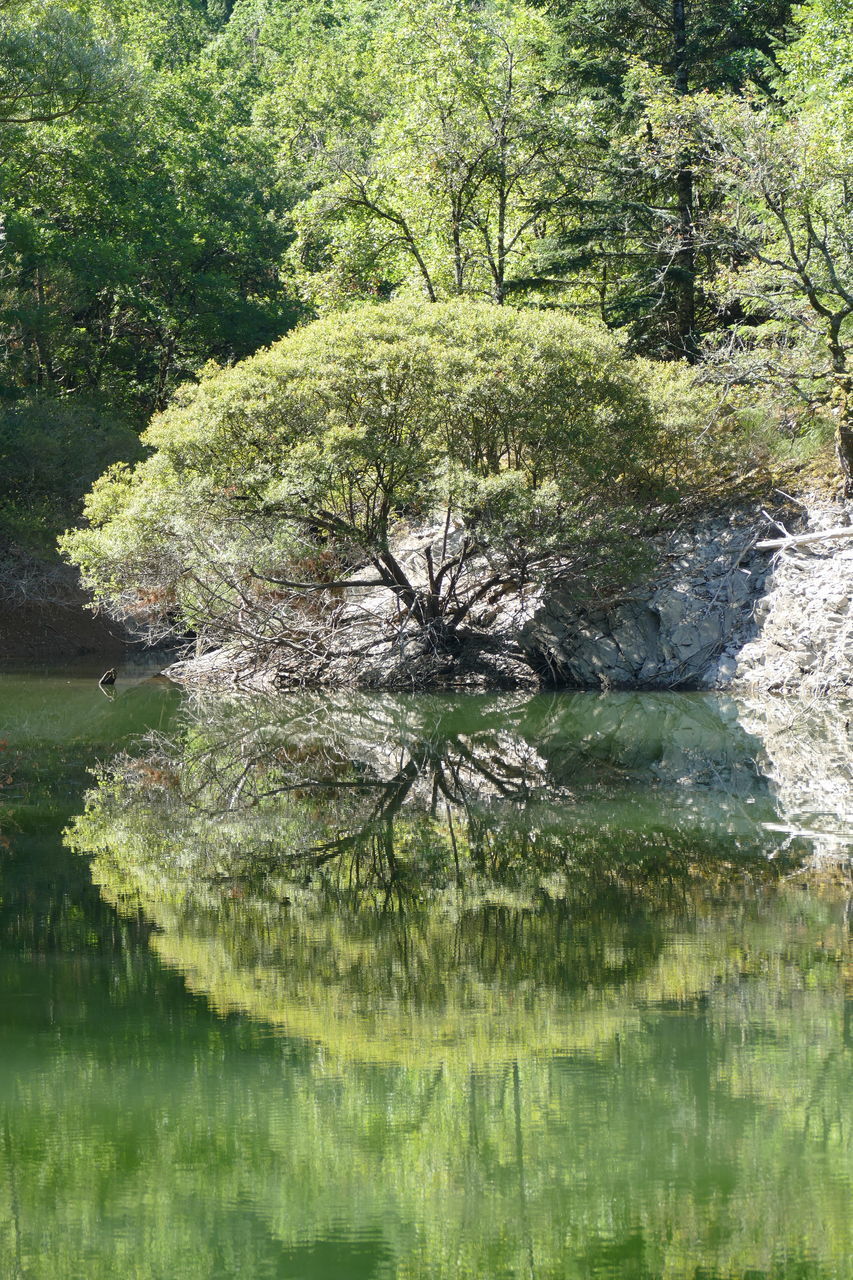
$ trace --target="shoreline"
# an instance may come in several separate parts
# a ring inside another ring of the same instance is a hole
[[[737,506],[661,535],[654,542],[656,567],[648,577],[597,608],[541,589],[494,603],[471,630],[461,632],[454,650],[431,647],[417,631],[389,633],[386,601],[344,600],[343,609],[358,619],[316,660],[282,649],[225,645],[201,654],[181,656],[177,645],[161,674],[188,688],[232,689],[247,693],[300,688],[339,688],[449,692],[552,689],[607,691],[722,690],[795,694],[814,697],[853,690],[853,503],[805,494],[772,513],[759,505]],[[121,626],[89,611],[85,595],[64,573],[46,598],[0,603],[0,667],[61,662],[87,657],[113,664],[141,648]],[[780,532],[811,536],[809,541],[762,549],[768,530],[781,542]],[[402,547],[414,565],[427,540],[422,530]],[[837,536],[838,527],[850,525],[851,537]],[[836,536],[822,540],[815,536],[832,528]]]
[[[853,689],[853,504],[806,495],[771,514],[761,506],[739,507],[670,532],[656,541],[656,568],[650,576],[602,607],[581,606],[557,592],[530,592],[524,599],[509,597],[494,608],[472,642],[463,635],[455,651],[432,651],[416,631],[389,639],[376,605],[372,613],[362,600],[349,606],[360,611],[359,631],[346,631],[349,642],[313,664],[301,662],[298,654],[228,645],[172,664],[163,674],[190,688],[230,688],[247,692],[302,688],[352,688],[394,691],[447,691],[556,689],[612,691],[717,690],[793,693],[815,696]],[[851,523],[851,536],[767,549],[756,546],[770,533],[817,533]]]

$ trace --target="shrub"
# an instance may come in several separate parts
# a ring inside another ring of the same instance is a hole
[[[97,482],[87,503],[88,529],[67,534],[62,545],[100,601],[119,614],[138,613],[141,599],[168,601],[182,624],[217,633],[259,611],[272,583],[297,601],[328,588],[357,565],[369,566],[359,580],[386,590],[416,624],[454,629],[489,585],[571,572],[595,538],[635,532],[638,506],[655,500],[661,481],[654,469],[662,416],[648,389],[649,369],[626,358],[612,337],[559,313],[521,311],[462,300],[428,307],[406,302],[371,306],[318,320],[232,368],[207,368],[197,385],[184,388],[143,437],[154,453],[133,469],[113,469]],[[466,531],[425,558],[421,577],[404,568],[393,551],[400,527],[433,520]],[[477,579],[462,572],[477,557]],[[311,579],[310,566],[320,563],[323,571]],[[672,372],[667,385],[689,376]],[[682,419],[689,416],[682,386]]]

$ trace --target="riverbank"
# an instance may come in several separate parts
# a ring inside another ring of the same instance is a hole
[[[853,536],[769,549],[760,542],[852,524],[853,504],[809,494],[768,509],[761,504],[742,505],[670,531],[652,541],[654,568],[647,578],[606,601],[581,606],[568,594],[542,588],[486,601],[451,649],[440,650],[422,632],[389,625],[382,597],[346,592],[327,636],[320,638],[322,619],[318,619],[317,641],[311,653],[230,645],[176,664],[167,670],[172,679],[191,686],[230,686],[249,690],[302,686],[445,689],[558,687],[580,689],[748,689],[802,694],[839,693],[853,687]],[[407,538],[396,550],[411,575],[425,556],[434,533],[428,530]]]
[[[583,689],[736,689],[816,696],[853,688],[853,505],[814,494],[789,499],[780,496],[780,505],[744,504],[669,531],[652,541],[653,571],[612,598],[583,606],[567,593],[541,588],[485,600],[451,647],[442,648],[416,628],[406,629],[388,615],[387,595],[353,590],[345,592],[331,619],[318,610],[313,648],[305,649],[228,645],[172,663],[165,671],[173,681],[192,687],[232,687],[249,691],[288,687],[354,687],[380,689],[530,689],[548,687]],[[85,598],[68,570],[57,568],[30,589],[22,578],[16,596],[7,592],[0,604],[0,662],[63,662],[89,654],[112,664],[130,650],[130,639],[120,626],[88,611]],[[415,580],[437,530],[410,532],[394,550]],[[762,549],[760,542],[849,526],[852,536]]]
[[[759,504],[669,535],[658,543],[657,568],[648,581],[609,608],[596,611],[566,608],[558,595],[546,599],[527,627],[527,644],[545,649],[561,682],[570,687],[744,689],[812,695],[847,690],[853,683],[853,505],[808,494],[770,510]],[[797,542],[799,536],[835,530],[851,525],[851,537]],[[789,535],[795,540],[779,549],[760,545]]]
[[[131,638],[119,624],[87,608],[88,598],[80,587],[76,574],[68,567],[55,563],[46,563],[21,555],[14,557],[8,555],[3,561],[3,571],[0,575],[0,666],[10,667],[25,664],[55,665],[89,656],[103,661],[106,666],[121,659],[130,650]]]

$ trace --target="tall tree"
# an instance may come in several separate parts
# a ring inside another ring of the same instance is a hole
[[[108,96],[116,87],[113,77],[116,67],[115,53],[108,41],[98,38],[89,20],[68,6],[41,0],[26,4],[21,0],[0,0],[0,126],[19,126],[48,123],[77,113],[87,106]]]
[[[735,0],[631,0],[615,5],[603,0],[556,0],[549,6],[557,15],[562,39],[559,60],[565,80],[596,95],[599,105],[600,177],[597,186],[578,201],[576,222],[564,240],[564,268],[590,267],[600,273],[603,312],[609,323],[632,323],[642,345],[694,361],[697,357],[700,322],[696,317],[702,289],[696,183],[692,153],[686,145],[660,168],[655,139],[646,115],[643,94],[635,91],[638,65],[656,73],[680,97],[706,89],[738,89],[749,80],[768,84],[777,37],[783,32],[791,10],[790,0],[762,0],[746,7]]]
[[[300,266],[316,296],[324,289],[338,302],[349,292],[367,294],[415,283],[431,301],[448,294],[475,293],[502,304],[521,275],[532,244],[546,233],[547,212],[567,185],[575,184],[579,155],[570,114],[547,70],[546,54],[554,33],[546,17],[519,1],[470,9],[451,0],[432,0],[418,7],[404,0],[387,11],[360,48],[349,43],[342,61],[331,51],[325,32],[319,49],[276,94],[272,109],[276,127],[287,140],[287,155],[303,166],[312,192],[298,213]]]
[[[853,83],[849,72],[853,53],[853,14],[837,0],[809,0],[799,15],[799,35],[781,55],[782,71],[775,103],[720,100],[711,116],[707,148],[708,164],[727,196],[717,233],[735,267],[729,272],[729,289],[753,322],[771,319],[780,366],[778,377],[794,375],[822,385],[836,422],[836,448],[848,495],[853,493],[853,168]]]

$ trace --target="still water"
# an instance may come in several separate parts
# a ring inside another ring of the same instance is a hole
[[[188,1280],[233,1277],[341,1280],[498,1277],[729,1280],[842,1280],[853,1275],[853,977],[850,900],[851,708],[760,704],[686,694],[452,698],[335,695],[187,702],[165,681],[120,682],[110,700],[87,678],[4,675],[0,689],[0,1276],[36,1280]]]

